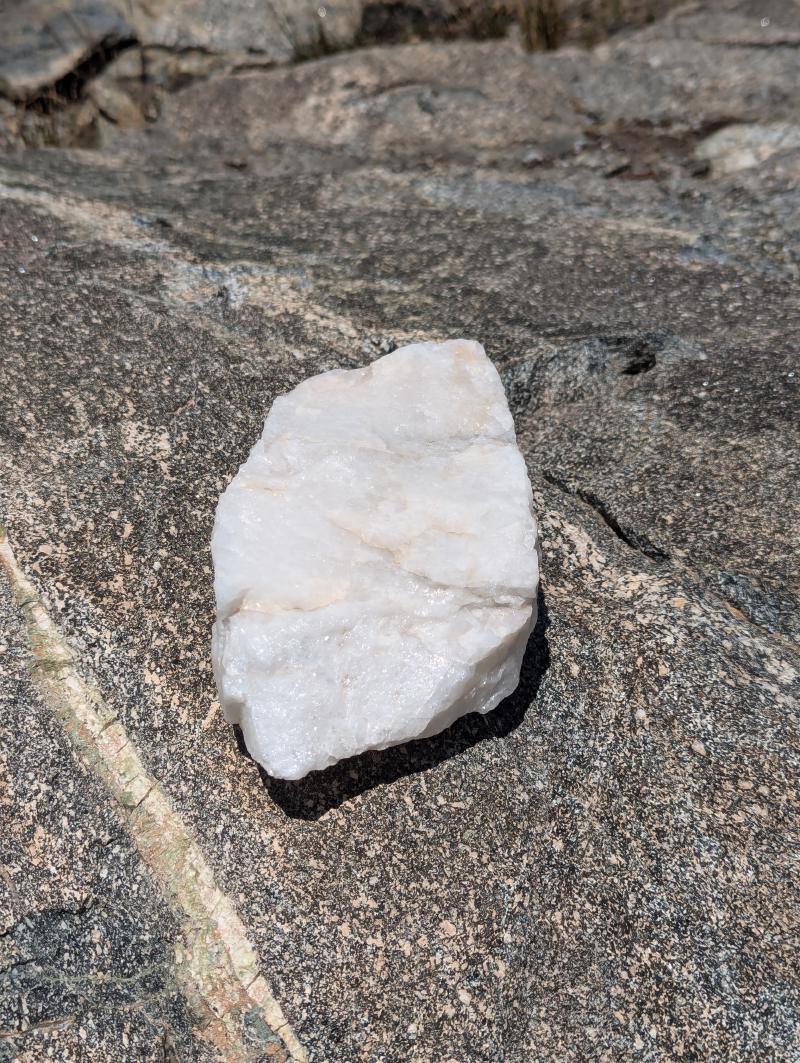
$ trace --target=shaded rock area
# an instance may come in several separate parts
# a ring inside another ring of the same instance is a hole
[[[514,40],[429,42],[370,48],[265,70],[214,73],[163,95],[157,121],[101,135],[101,150],[13,150],[0,163],[2,518],[16,563],[5,568],[17,592],[23,571],[92,685],[231,903],[273,996],[245,1014],[235,1052],[208,1037],[203,1000],[185,995],[178,935],[181,869],[153,868],[134,815],[121,818],[90,757],[63,738],[53,687],[27,671],[31,641],[8,598],[1,661],[13,721],[3,729],[2,1052],[10,1059],[286,1059],[374,1063],[646,1059],[797,1059],[798,1015],[798,437],[800,5],[734,0],[681,7],[659,22],[584,51],[529,55]],[[518,692],[487,718],[468,717],[437,738],[354,759],[294,785],[263,779],[219,714],[208,655],[213,603],[208,546],[216,500],[254,441],[273,399],[321,369],[362,365],[402,342],[459,335],[480,339],[503,376],[534,489],[544,557],[540,609]],[[41,974],[88,991],[41,1004]]]
[[[109,50],[132,36],[132,31],[120,13],[111,5],[99,0],[53,3],[45,1],[38,3],[8,3],[3,5],[3,37],[0,43],[0,93],[13,99],[25,99],[60,81],[82,65],[94,52],[103,47]]]

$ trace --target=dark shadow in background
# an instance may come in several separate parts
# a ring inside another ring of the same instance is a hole
[[[313,820],[346,801],[377,786],[390,783],[402,777],[425,771],[485,740],[503,738],[518,727],[536,696],[550,662],[546,632],[549,625],[548,611],[540,588],[538,594],[538,616],[536,625],[529,639],[522,665],[519,685],[514,692],[487,715],[472,713],[460,719],[440,734],[380,751],[369,751],[342,761],[325,770],[313,772],[299,781],[274,780],[259,767],[263,785],[274,801],[292,818]],[[238,728],[235,729],[240,752],[248,755]]]

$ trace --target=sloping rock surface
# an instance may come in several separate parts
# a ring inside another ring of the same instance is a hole
[[[733,172],[701,147],[723,127],[756,128],[800,122],[797,3],[692,4],[655,25],[589,52],[528,57],[507,42],[424,44],[356,52],[290,68],[208,79],[168,98],[160,122],[120,136],[101,152],[51,150],[11,153],[2,161],[2,518],[18,567],[74,652],[76,670],[95,688],[240,922],[269,990],[245,1024],[265,1037],[212,1050],[225,1057],[371,1061],[793,1058],[797,1051],[798,503],[797,371],[800,153],[790,137]],[[216,500],[256,436],[273,399],[322,369],[360,366],[405,341],[469,335],[483,342],[506,386],[540,521],[543,594],[518,693],[486,718],[468,717],[437,738],[362,757],[296,784],[265,781],[239,749],[215,702],[209,650],[213,603],[208,545]],[[34,893],[23,848],[2,877],[4,931],[63,902]],[[135,813],[125,812],[121,836],[169,893],[170,869],[151,856]],[[185,1057],[207,1051],[198,1001],[185,997],[198,1047],[179,1031]],[[99,897],[93,862],[78,846],[70,880]],[[76,770],[65,761],[56,782],[44,761],[24,768],[63,790]],[[166,986],[184,954],[153,949]],[[35,1035],[62,1056],[68,1033],[56,1025]],[[18,1054],[17,994],[2,1024]],[[137,917],[145,929],[159,902],[146,892]],[[117,889],[133,891],[137,872],[132,857]],[[98,832],[88,807],[81,830]],[[35,695],[13,687],[19,705]],[[11,760],[23,751],[3,737]]]

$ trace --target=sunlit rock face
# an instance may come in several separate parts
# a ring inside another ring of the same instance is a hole
[[[500,378],[478,342],[455,340],[406,346],[361,369],[332,371],[313,377],[274,402],[259,440],[219,502],[212,542],[218,615],[212,640],[215,674],[226,719],[241,726],[249,752],[272,776],[293,780],[351,755],[438,733],[467,712],[488,712],[516,688],[525,646],[534,621],[538,575],[537,530],[531,510],[531,489]]]

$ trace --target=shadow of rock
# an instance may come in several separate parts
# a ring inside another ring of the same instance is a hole
[[[519,726],[537,693],[550,661],[546,631],[549,625],[548,611],[540,587],[538,597],[538,616],[536,625],[529,639],[522,665],[519,685],[513,693],[488,714],[471,713],[455,722],[451,727],[437,735],[379,751],[369,751],[342,761],[323,771],[313,772],[299,781],[274,780],[259,767],[263,784],[274,801],[292,818],[315,820],[326,812],[348,800],[377,786],[393,782],[402,777],[425,771],[483,741],[505,737]],[[241,752],[247,753],[237,728],[237,739]]]

